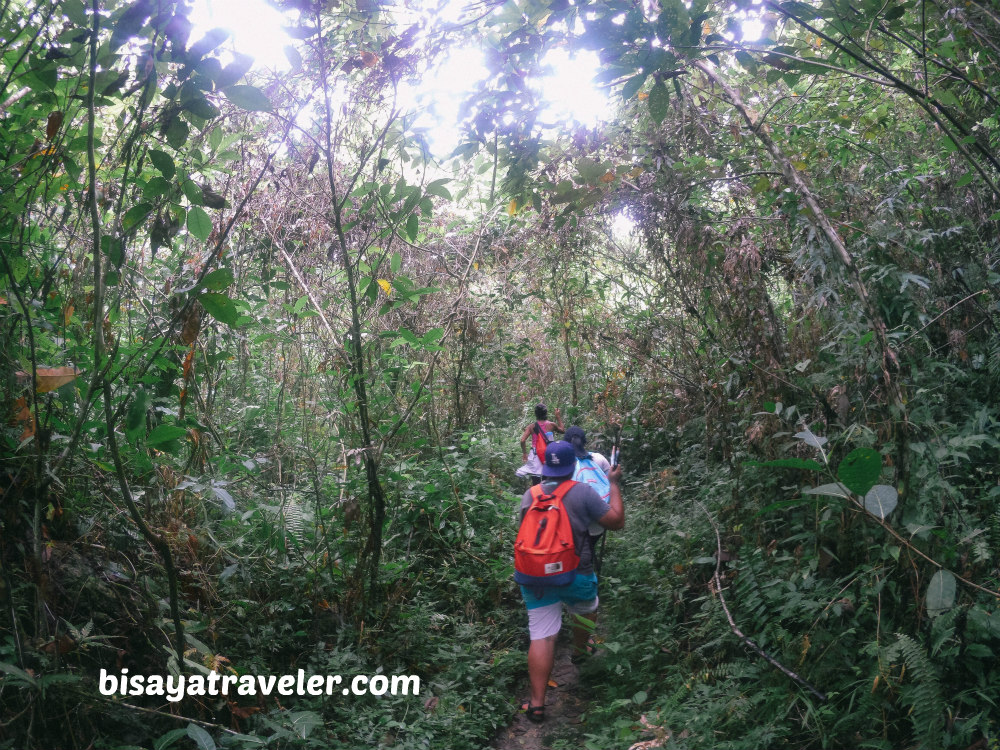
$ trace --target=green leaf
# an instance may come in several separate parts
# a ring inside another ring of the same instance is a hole
[[[212,292],[208,292],[201,295],[199,299],[206,311],[215,318],[221,322],[235,327],[239,314],[234,301],[223,294]]]
[[[419,225],[419,216],[416,214],[411,214],[408,218],[406,224],[406,235],[411,243],[416,242]]]
[[[429,183],[423,192],[427,195],[432,195],[451,200],[452,196],[451,193],[443,186],[451,180],[448,178],[442,178]]]
[[[898,494],[895,488],[888,485],[875,485],[866,494],[864,500],[864,505],[867,511],[873,515],[883,520],[897,507],[898,501]]]
[[[213,224],[207,213],[201,207],[195,206],[189,209],[187,216],[187,225],[189,232],[202,241],[206,241],[210,234],[213,228]]]
[[[390,259],[390,269],[392,274],[396,274],[399,272],[401,265],[401,255],[398,253],[393,253]]]
[[[234,276],[232,271],[227,268],[220,268],[207,274],[201,282],[202,286],[209,290],[218,291],[226,288],[234,282]]]
[[[598,161],[588,157],[583,157],[578,160],[576,164],[577,169],[581,177],[588,183],[597,183],[606,171]]]
[[[272,105],[266,96],[260,90],[255,87],[247,85],[237,85],[228,87],[225,91],[226,95],[232,103],[241,108],[250,111],[255,111],[270,112],[272,109]]]
[[[211,120],[220,115],[219,110],[204,97],[198,96],[185,103],[184,108],[195,116],[205,120]]]
[[[146,441],[147,446],[153,446],[168,442],[185,436],[187,433],[187,429],[174,425],[164,424],[158,426],[151,432]]]
[[[858,448],[847,455],[839,465],[837,475],[840,481],[856,494],[864,496],[878,481],[882,466],[882,458],[878,452],[869,448]]]
[[[186,730],[187,736],[195,742],[199,750],[216,750],[216,745],[213,739],[206,730],[196,724],[190,723]]]
[[[145,428],[148,403],[147,394],[143,388],[139,387],[126,414],[126,435],[129,440],[135,440],[140,437]]]
[[[812,488],[803,489],[803,494],[812,495],[819,495],[846,498],[850,498],[851,494],[847,487],[840,483],[829,483]]]
[[[189,126],[182,120],[176,117],[170,123],[166,131],[166,138],[169,145],[176,149],[182,148],[186,142],[189,134]]]
[[[821,471],[824,467],[818,462],[811,459],[789,458],[761,462],[755,461],[748,461],[744,464],[749,466],[799,469],[817,471]]]
[[[204,205],[204,197],[202,188],[191,180],[187,179],[181,180],[181,186],[182,190],[192,205]]]
[[[942,569],[936,572],[929,582],[925,601],[929,616],[933,617],[943,613],[954,605],[956,593],[956,580],[954,575],[949,571]]]
[[[667,89],[662,82],[658,81],[653,87],[649,94],[648,104],[651,117],[657,125],[662,123],[668,111],[669,103],[669,94]]]
[[[173,178],[176,172],[175,164],[170,156],[162,151],[153,149],[148,152],[151,161],[156,169],[168,180]]]
[[[167,750],[176,743],[177,740],[187,736],[187,730],[183,728],[179,728],[170,731],[163,735],[153,742],[153,750]]]
[[[122,220],[122,227],[125,232],[129,232],[137,226],[149,215],[153,208],[150,203],[141,203],[129,209],[124,216]]]
[[[622,96],[625,101],[632,99],[637,94],[639,90],[645,82],[647,75],[646,73],[639,73],[628,80],[625,83],[622,90]]]
[[[973,172],[966,172],[956,181],[955,186],[958,187],[963,187],[969,184],[973,181]]]

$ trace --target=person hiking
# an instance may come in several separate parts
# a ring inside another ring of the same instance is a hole
[[[608,459],[600,453],[586,450],[587,440],[586,432],[580,427],[572,424],[565,432],[565,440],[574,446],[577,459],[577,464],[573,477],[575,481],[588,483],[601,497],[607,504],[610,500],[610,483],[607,477],[612,467]],[[601,525],[595,522],[590,525],[589,531],[593,545],[604,534],[605,530]]]
[[[559,408],[555,409],[556,422],[548,421],[547,416],[547,406],[543,403],[538,403],[534,408],[535,422],[526,427],[520,439],[524,464],[516,471],[516,475],[529,477],[533,486],[539,483],[547,444],[554,441],[556,432],[562,434],[565,430]],[[529,439],[531,439],[530,455],[527,447]]]
[[[531,579],[523,573],[522,538],[535,536],[534,529],[538,529],[536,540],[542,536],[547,524],[540,516],[554,515],[553,525],[561,527],[560,511],[569,522],[577,563],[575,569],[565,572],[561,562],[543,565],[547,574],[552,569],[562,585],[539,585],[535,583],[521,583],[520,588],[527,611],[530,643],[527,656],[531,696],[520,705],[527,718],[534,723],[544,722],[546,690],[554,663],[556,639],[562,625],[562,613],[564,606],[573,616],[573,645],[574,661],[589,653],[589,640],[599,603],[593,553],[588,530],[593,521],[606,529],[618,530],[624,527],[625,515],[619,486],[622,476],[621,466],[613,467],[607,475],[610,485],[609,502],[605,503],[592,487],[572,480],[577,461],[575,448],[568,442],[558,441],[547,445],[541,483],[524,493],[520,506],[521,523],[515,549],[515,580]]]

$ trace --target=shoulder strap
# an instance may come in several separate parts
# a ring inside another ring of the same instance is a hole
[[[579,483],[574,480],[565,480],[559,484],[551,494],[544,494],[542,487],[542,483],[532,486],[531,491],[531,495],[533,503],[545,502],[554,499],[558,499],[561,503],[567,493],[574,485]]]

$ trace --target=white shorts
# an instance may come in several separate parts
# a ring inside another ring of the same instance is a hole
[[[556,635],[561,630],[563,606],[570,614],[583,615],[594,613],[598,609],[599,599],[596,595],[593,600],[568,603],[561,601],[528,610],[529,630],[529,636],[531,640],[540,640]]]

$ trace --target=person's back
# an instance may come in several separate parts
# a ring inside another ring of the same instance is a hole
[[[570,583],[555,586],[521,585],[521,592],[528,614],[529,636],[528,666],[531,685],[531,697],[522,704],[526,717],[533,722],[543,721],[546,688],[554,661],[555,641],[561,626],[563,608],[575,616],[573,624],[573,648],[576,655],[588,653],[588,640],[593,627],[599,602],[597,594],[597,576],[594,569],[594,549],[589,532],[590,525],[595,522],[608,529],[621,529],[624,525],[624,511],[619,487],[621,468],[613,467],[608,476],[611,485],[610,498],[608,504],[586,483],[573,482],[572,476],[577,464],[575,448],[567,442],[557,441],[548,446],[545,464],[542,468],[542,485],[526,492],[519,505],[522,524],[526,514],[550,509],[542,506],[559,502],[553,495],[562,495],[561,507],[570,521],[575,551],[579,559]],[[539,503],[536,510],[532,510],[537,495]]]
[[[559,408],[555,409],[556,422],[549,421],[547,417],[547,406],[543,403],[539,403],[534,407],[535,421],[524,429],[520,441],[522,449],[522,456],[523,464],[516,472],[516,476],[525,476],[531,479],[532,484],[538,483],[545,457],[546,446],[555,440],[555,432],[564,433],[564,428]],[[528,449],[529,439],[531,447],[530,454]]]

